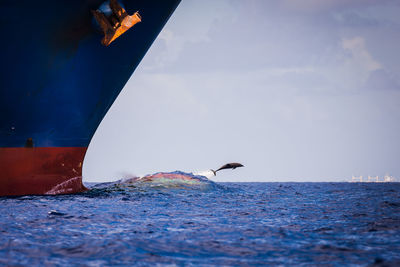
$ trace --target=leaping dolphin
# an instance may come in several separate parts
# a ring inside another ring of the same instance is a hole
[[[216,177],[216,172],[224,169],[235,169],[239,167],[243,167],[245,166],[240,163],[228,163],[222,166],[218,169],[214,171],[214,170],[211,169],[211,170],[214,174]]]

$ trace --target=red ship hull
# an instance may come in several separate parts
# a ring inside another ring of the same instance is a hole
[[[0,196],[26,195],[61,194],[66,194],[82,192],[86,190],[82,182],[82,164],[87,147],[39,147],[37,148],[0,148],[0,167],[2,179],[0,179]]]

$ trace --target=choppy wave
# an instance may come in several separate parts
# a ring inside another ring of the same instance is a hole
[[[206,181],[199,184],[182,182],[177,187],[174,179],[163,180],[165,175],[159,174],[161,185],[152,180],[111,183],[92,186],[92,190],[75,195],[8,197],[0,198],[0,265],[12,266],[31,265],[55,265],[60,266],[83,265],[87,266],[134,265],[146,266],[157,265],[234,266],[241,265],[324,266],[366,266],[370,265],[395,266],[400,264],[400,184],[308,183],[216,183]]]
[[[89,186],[91,190],[99,189],[108,190],[143,190],[158,189],[156,190],[165,189],[180,189],[203,190],[209,190],[218,186],[217,184],[210,180],[205,176],[197,174],[183,172],[181,171],[176,171],[172,172],[159,172],[154,174],[148,175],[141,177],[136,177],[126,178],[115,182],[107,183],[102,183]]]

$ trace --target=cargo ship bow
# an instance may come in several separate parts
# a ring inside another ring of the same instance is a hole
[[[0,48],[2,61],[0,79],[0,196],[43,194],[61,194],[81,192],[85,190],[82,181],[82,165],[86,150],[95,131],[106,113],[179,3],[179,0],[112,0],[108,1],[88,0],[61,0],[57,1],[43,0],[36,1],[17,0],[0,2],[1,18],[0,26],[2,37]]]

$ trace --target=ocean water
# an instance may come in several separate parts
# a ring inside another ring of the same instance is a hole
[[[241,183],[185,182],[161,180],[157,182],[132,182],[121,185],[111,183],[92,185],[90,191],[77,195],[8,197],[0,198],[0,265],[25,266],[35,265],[88,266],[134,265],[143,266],[163,265],[182,266],[280,265],[287,266],[316,265],[339,266],[345,265],[378,266],[400,266],[400,183]]]

